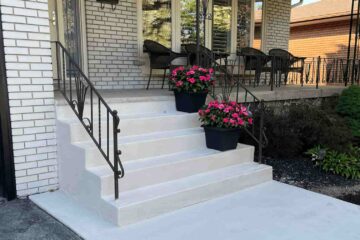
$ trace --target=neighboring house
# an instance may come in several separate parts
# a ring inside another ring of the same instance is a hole
[[[349,39],[349,31],[351,12],[351,0],[321,0],[321,1],[298,7],[292,9],[291,18],[291,26],[289,48],[292,53],[299,56],[310,57],[315,57],[319,56],[327,58],[341,58],[346,59]],[[355,12],[357,8],[357,1],[355,1]]]
[[[182,43],[188,42],[193,36],[194,0],[121,0],[113,6],[94,0],[0,0],[3,41],[0,45],[0,51],[5,50],[0,59],[1,71],[0,87],[1,137],[0,167],[5,165],[0,175],[0,194],[10,197],[24,196],[60,189],[69,193],[113,220],[128,223],[142,217],[131,215],[131,206],[117,205],[113,200],[113,176],[110,168],[104,159],[104,155],[118,156],[110,148],[116,141],[109,146],[101,142],[110,139],[109,132],[116,133],[106,122],[95,129],[93,125],[116,113],[98,106],[95,121],[92,110],[90,117],[89,99],[84,109],[83,127],[61,95],[55,95],[54,86],[58,88],[59,75],[67,89],[73,90],[78,87],[77,97],[68,102],[78,111],[77,104],[83,100],[80,95],[83,85],[68,84],[71,78],[79,84],[84,84],[88,78],[97,89],[106,90],[145,89],[149,75],[148,56],[143,51],[143,39],[154,39],[180,52]],[[182,153],[203,145],[203,132],[192,128],[197,127],[197,115],[170,114],[174,104],[171,96],[143,98],[138,91],[119,92],[110,105],[126,116],[120,122],[121,136],[131,136],[120,141],[123,160],[151,159],[150,164],[159,164],[151,170],[140,168],[141,164],[131,166],[132,171],[121,182],[120,189],[124,191],[148,184],[154,184],[174,178],[188,176],[233,164],[236,159],[244,156],[246,161],[253,161],[253,148],[245,147],[232,155],[220,156],[205,149],[200,157]],[[233,54],[243,46],[252,46],[254,33],[254,0],[213,0],[214,8],[208,12],[215,17],[213,26],[210,20],[206,20],[205,45],[211,48],[225,49]],[[290,25],[291,0],[266,0],[263,12],[262,48],[266,51],[272,48],[288,49]],[[271,179],[270,168],[260,168],[256,165],[248,171],[257,171],[242,177],[230,175],[242,184],[229,185],[229,191]],[[163,169],[159,167],[167,159],[163,155],[174,154],[175,150],[179,159],[185,158],[191,164],[183,166],[184,162],[169,164]],[[180,196],[183,204],[194,204],[189,199],[200,201],[212,197],[193,194]],[[108,147],[102,154],[87,134],[84,127],[99,135],[98,148]],[[217,187],[214,191],[199,189],[199,193],[220,195],[227,191]],[[122,97],[120,93],[140,95],[133,101],[125,97],[121,102],[115,102]],[[59,41],[66,47],[67,53],[62,52],[50,41]],[[128,199],[144,201],[141,191],[139,196],[127,195]],[[113,209],[126,208],[120,220]],[[161,86],[160,78],[150,84],[152,89]],[[145,203],[151,210],[156,203],[149,201]],[[221,185],[217,176],[208,176]],[[97,95],[92,89],[86,97]],[[148,192],[148,198],[160,191]],[[103,104],[103,100],[96,99],[95,104]],[[206,180],[197,187],[208,186]],[[216,38],[217,31],[222,36],[221,40]],[[167,203],[178,203],[170,198]],[[158,111],[156,115],[151,115],[153,109]],[[170,210],[175,205],[161,204],[168,206]],[[68,91],[71,96],[76,91]],[[145,216],[155,214],[150,211]],[[148,132],[153,135],[142,136]],[[180,15],[181,11],[189,14]]]

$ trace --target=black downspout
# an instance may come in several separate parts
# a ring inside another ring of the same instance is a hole
[[[352,61],[352,67],[351,82],[352,86],[354,84],[355,72],[355,68],[357,52],[358,46],[359,34],[360,12],[360,1],[358,1],[358,6],[357,13],[356,24],[355,41],[354,49],[354,53]]]
[[[15,173],[14,162],[13,145],[12,140],[10,115],[9,102],[7,81],[6,72],[5,57],[4,44],[2,24],[2,14],[0,8],[0,117],[1,139],[3,150],[0,157],[0,160],[2,160],[3,175],[1,180],[3,181],[3,185],[5,197],[9,200],[16,199],[16,186]]]
[[[351,13],[350,24],[349,35],[348,46],[347,55],[346,72],[345,86],[347,86],[349,78],[349,70],[350,54],[351,50],[352,36],[353,24],[354,14],[354,10],[355,0],[352,0]]]

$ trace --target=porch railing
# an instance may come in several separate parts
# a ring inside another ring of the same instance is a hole
[[[320,57],[304,58],[294,62],[288,61],[290,60],[269,56],[240,56],[233,60],[228,60],[229,64],[227,65],[232,67],[232,74],[237,76],[243,85],[251,87],[267,86],[272,90],[283,85],[313,86],[317,88],[324,86],[335,86],[360,84],[360,60],[349,60],[338,58],[324,58]]]
[[[117,111],[110,108],[110,107],[81,69],[69,52],[60,42],[52,42],[53,46],[56,51],[56,62],[57,87],[93,141],[113,172],[114,177],[115,199],[118,199],[119,195],[118,183],[119,179],[124,177],[124,169],[120,159],[121,152],[118,148],[118,135],[120,131],[119,127],[120,119]]]

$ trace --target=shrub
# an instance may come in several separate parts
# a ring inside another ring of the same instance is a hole
[[[356,86],[352,86],[345,90],[344,90],[342,94],[339,99],[339,102],[336,108],[337,112],[342,116],[346,118],[354,136],[359,137],[360,137],[360,87]]]
[[[344,119],[335,114],[330,114],[322,109],[321,106],[314,106],[303,102],[295,104],[284,105],[280,108],[267,107],[265,114],[265,120],[264,124],[267,138],[269,139],[269,144],[264,150],[265,156],[278,157],[291,157],[300,155],[313,146],[320,145],[326,146],[334,150],[343,151],[347,149],[352,140],[352,134]],[[254,122],[259,122],[259,115],[255,111],[254,116]],[[242,142],[253,144],[247,137]],[[258,133],[258,128],[254,130]],[[257,123],[254,127],[258,127]]]
[[[356,179],[360,179],[360,148],[352,147],[348,153],[343,153],[333,150],[331,150],[318,146],[312,149],[307,152],[312,158],[316,165],[320,167],[324,171],[333,173],[347,178]]]
[[[252,124],[253,119],[251,114],[246,107],[241,104],[237,104],[236,102],[228,102],[224,101],[220,102],[215,100],[210,103],[199,110],[200,120],[204,126],[226,128],[238,128],[245,127]]]
[[[176,68],[172,71],[169,83],[173,90],[180,92],[189,92],[193,93],[204,92],[209,92],[210,87],[214,85],[214,80],[212,79],[213,75],[213,69],[207,69],[196,66],[192,66],[191,68],[186,68],[181,66]]]

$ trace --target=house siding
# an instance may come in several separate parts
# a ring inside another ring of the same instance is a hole
[[[4,39],[8,89],[12,128],[16,180],[17,196],[23,196],[58,189],[58,180],[56,148],[55,121],[54,95],[53,86],[50,43],[49,17],[47,0],[0,0],[2,15],[2,23]]]
[[[294,54],[300,56],[311,57],[315,57],[319,56],[327,58],[347,58],[347,52],[349,33],[349,28],[350,24],[348,20],[342,21],[337,21],[329,23],[316,24],[312,24],[304,26],[292,27],[291,30],[291,35],[289,44],[290,46],[290,51]]]

